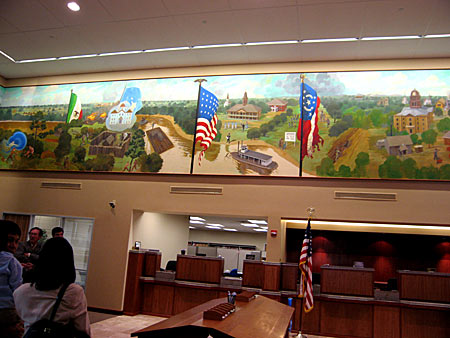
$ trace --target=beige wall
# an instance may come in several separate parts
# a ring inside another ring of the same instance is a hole
[[[138,211],[135,210],[133,215],[132,238],[133,236],[132,244],[135,241],[141,241],[141,249],[158,249],[162,254],[160,266],[164,268],[168,260],[176,260],[177,255],[183,249],[187,249],[189,234],[189,217],[182,215],[171,215]]]
[[[255,234],[243,232],[234,232],[199,230],[191,230],[189,233],[189,241],[193,241],[209,243],[237,244],[240,245],[252,245],[256,246],[257,250],[264,251],[266,240],[266,233],[261,234],[255,233]]]
[[[133,218],[139,218],[134,209],[161,214],[185,215],[194,214],[264,218],[268,219],[269,229],[278,229],[278,237],[267,236],[267,260],[277,262],[285,260],[285,222],[281,222],[282,218],[305,218],[307,207],[315,207],[317,219],[330,220],[406,223],[450,226],[450,209],[447,204],[450,199],[450,182],[379,180],[308,178],[246,177],[231,176],[146,174],[120,174],[39,172],[11,171],[0,171],[0,212],[9,212],[84,217],[91,217],[95,219],[86,291],[89,306],[114,310],[122,310],[128,250],[136,233],[132,230]],[[111,73],[35,79],[7,80],[6,86],[57,83],[76,81],[94,81],[151,76],[180,76],[256,72],[357,70],[450,68],[450,58],[423,60],[394,60],[292,64],[256,65],[191,68],[151,71]],[[343,191],[397,193],[397,201],[336,200],[333,195],[336,190]],[[170,194],[170,185],[185,186],[223,187],[223,195],[202,195]],[[81,182],[81,190],[55,189],[40,188],[41,182]],[[111,209],[107,203],[112,200],[117,200],[117,208]]]

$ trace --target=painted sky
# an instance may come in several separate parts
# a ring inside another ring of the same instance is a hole
[[[86,83],[29,87],[0,88],[0,106],[28,106],[52,104],[68,104],[71,89],[77,94],[83,103],[89,103],[114,102],[119,100],[126,86],[135,86],[140,87],[143,101],[197,100],[198,84],[194,82],[198,77],[185,78],[154,79],[140,80]],[[418,71],[383,71],[361,72],[311,73],[306,74],[306,82],[316,89],[319,96],[368,94],[377,95],[395,95],[408,96],[413,89],[417,89],[422,96],[450,96],[450,70],[420,70]],[[203,77],[208,80],[202,85],[207,89],[212,92],[220,99],[225,99],[228,93],[230,98],[241,99],[246,90],[249,98],[299,97],[299,74],[270,74],[268,75],[240,75]]]

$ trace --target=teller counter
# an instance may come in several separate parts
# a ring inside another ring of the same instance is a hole
[[[301,316],[301,325],[302,333],[333,337],[391,338],[450,338],[450,274],[407,271],[398,271],[399,285],[400,291],[390,291],[397,297],[390,297],[395,300],[379,299],[373,296],[373,269],[329,266],[321,266],[321,290],[314,297],[314,308],[306,314],[303,310]]]
[[[273,263],[257,261],[244,261],[242,278],[228,277],[223,277],[224,263],[223,258],[182,255],[177,256],[176,271],[160,271],[160,259],[157,254],[143,251],[130,251],[129,253],[124,305],[124,314],[129,315],[144,314],[169,317],[183,312],[211,300],[227,296],[228,292],[234,292],[238,294],[244,290],[251,291],[282,303],[288,304],[290,300],[295,308],[297,291],[298,265],[289,263]]]

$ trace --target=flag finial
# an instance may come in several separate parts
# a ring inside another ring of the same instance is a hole
[[[310,219],[312,218],[315,212],[315,208],[313,207],[308,207],[306,210],[309,220]]]

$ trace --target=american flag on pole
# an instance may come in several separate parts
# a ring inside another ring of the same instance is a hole
[[[297,134],[297,139],[301,141],[302,151],[302,156],[301,160],[303,160],[305,156],[311,157],[315,149],[320,150],[319,143],[323,144],[323,139],[319,136],[318,121],[318,108],[320,105],[320,99],[314,89],[301,81],[300,90],[301,94],[299,100],[301,114]],[[302,138],[302,123],[303,125],[303,141]]]
[[[201,160],[205,152],[209,147],[212,141],[216,137],[217,133],[216,125],[218,120],[217,118],[216,111],[217,111],[219,102],[216,96],[201,86],[200,91],[199,114],[197,122],[196,137],[195,144],[199,141],[201,142],[200,145],[202,149],[201,153],[199,155],[199,165],[201,165]]]
[[[309,312],[313,307],[314,302],[313,301],[312,271],[312,236],[311,232],[310,219],[308,219],[307,227],[305,231],[305,235],[302,246],[300,256],[299,267],[301,271],[300,288],[300,294],[299,296],[304,298],[304,308],[305,312]]]

